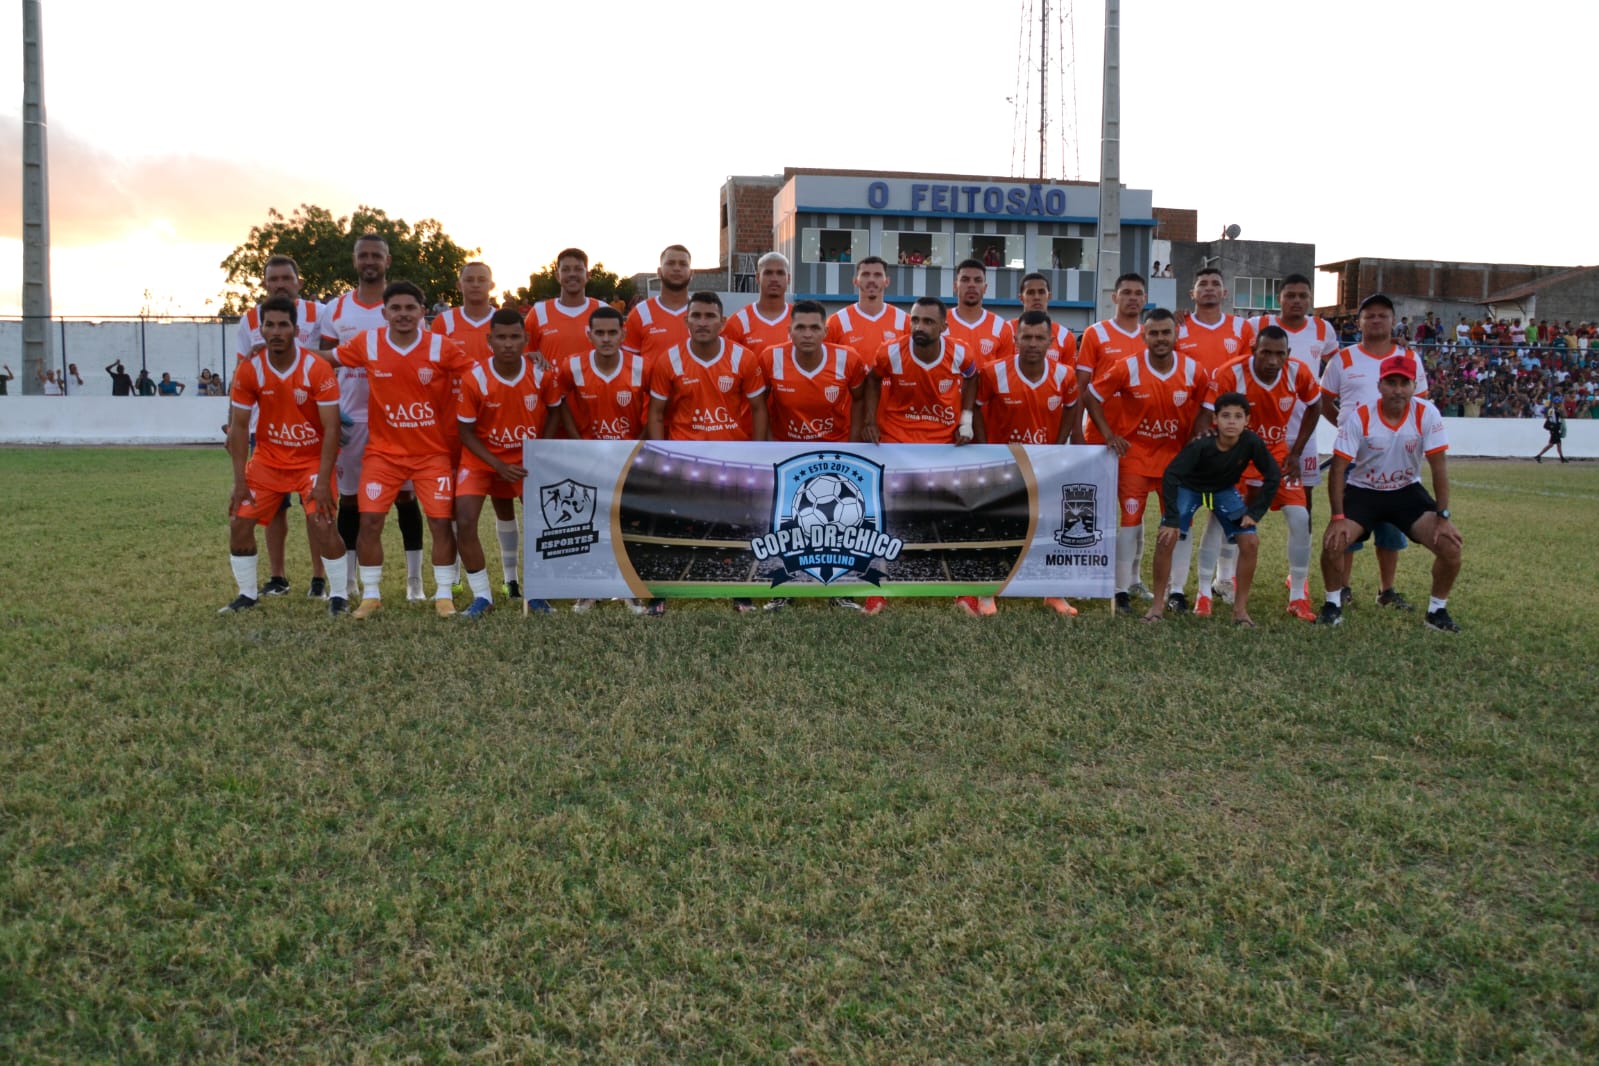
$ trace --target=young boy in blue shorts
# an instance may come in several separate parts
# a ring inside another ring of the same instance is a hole
[[[1155,600],[1142,620],[1153,623],[1164,618],[1173,551],[1180,539],[1187,539],[1195,512],[1203,505],[1209,507],[1218,519],[1228,542],[1239,546],[1233,613],[1235,626],[1255,628],[1247,610],[1249,592],[1256,565],[1258,545],[1256,526],[1269,508],[1281,480],[1281,470],[1264,442],[1248,428],[1249,402],[1241,392],[1227,392],[1215,400],[1215,436],[1203,436],[1190,441],[1165,470],[1162,485],[1163,510],[1154,563]],[[1250,506],[1237,487],[1252,464],[1264,482]]]

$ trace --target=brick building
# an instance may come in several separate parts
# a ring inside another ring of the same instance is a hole
[[[1415,320],[1432,311],[1445,321],[1486,317],[1591,320],[1599,314],[1599,267],[1593,267],[1400,260],[1364,257],[1320,265],[1319,269],[1338,275],[1338,298],[1336,304],[1321,311],[1327,315],[1352,314],[1365,294],[1382,291],[1394,300],[1397,314]]]

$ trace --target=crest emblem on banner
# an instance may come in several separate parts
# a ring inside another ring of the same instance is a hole
[[[618,406],[625,407],[629,406],[632,399],[632,395],[631,391],[626,389],[616,391],[615,396]]]
[[[829,404],[835,403],[838,399],[841,393],[840,387],[836,385],[829,385],[824,388],[823,393],[826,400]]]
[[[717,384],[719,389],[723,394],[727,393],[734,387],[736,379],[728,375],[722,375],[717,378]]]
[[[381,485],[377,482],[367,482],[365,486],[365,492],[369,500],[377,501],[381,493]]]
[[[1062,484],[1062,501],[1061,524],[1054,534],[1055,542],[1065,547],[1084,548],[1099,544],[1104,536],[1097,523],[1097,486],[1089,483]],[[1128,500],[1129,512],[1136,509],[1136,501]]]
[[[546,532],[538,538],[534,547],[547,559],[588,553],[599,537],[593,528],[597,505],[597,488],[568,478],[552,484],[541,485],[539,489],[539,505]]]
[[[417,371],[417,377],[419,382],[424,386],[429,385],[433,377],[433,371],[431,367],[427,366],[422,366]]]
[[[886,531],[882,465],[847,452],[809,452],[790,457],[774,466],[774,496],[769,530],[749,542],[757,560],[776,559],[781,565],[771,578],[773,588],[806,575],[825,585],[852,576],[877,586],[886,576],[875,560],[893,561],[903,551],[903,542]]]
[[[307,401],[309,395],[307,391],[296,387],[293,391],[294,402],[298,406],[303,406]]]

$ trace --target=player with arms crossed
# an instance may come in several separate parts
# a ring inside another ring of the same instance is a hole
[[[1448,448],[1443,419],[1433,403],[1415,396],[1418,368],[1413,355],[1403,352],[1386,357],[1379,369],[1380,400],[1375,405],[1359,404],[1341,423],[1327,480],[1333,513],[1324,537],[1322,560],[1326,599],[1316,623],[1337,626],[1342,620],[1340,579],[1350,543],[1366,539],[1381,522],[1391,524],[1434,553],[1431,596],[1425,618],[1426,628],[1451,634],[1461,630],[1447,612],[1447,600],[1461,565],[1462,536],[1451,520],[1446,455]],[[1419,478],[1422,454],[1429,466],[1434,495],[1429,495]]]
[[[1189,442],[1168,465],[1162,479],[1163,514],[1158,535],[1153,577],[1155,598],[1142,621],[1159,621],[1164,617],[1174,548],[1189,532],[1194,514],[1201,505],[1207,506],[1228,539],[1238,547],[1236,589],[1232,605],[1235,626],[1256,628],[1246,608],[1258,554],[1258,524],[1274,499],[1282,475],[1274,457],[1262,438],[1249,430],[1250,403],[1243,393],[1235,391],[1222,394],[1214,402],[1215,436],[1199,436]],[[1249,468],[1258,471],[1262,485],[1253,502],[1247,502],[1237,487]]]
[[[909,330],[909,316],[902,310],[886,303],[884,298],[889,284],[886,260],[878,256],[867,256],[856,264],[853,283],[858,295],[857,303],[834,313],[828,320],[825,341],[830,344],[841,344],[853,348],[870,367],[883,345],[905,339]]]
[[[382,533],[387,513],[406,482],[413,483],[431,535],[436,611],[441,617],[455,614],[451,591],[455,578],[455,540],[451,522],[454,499],[454,471],[440,416],[449,396],[451,374],[465,374],[477,364],[458,344],[421,329],[425,307],[422,291],[409,281],[391,282],[382,293],[386,327],[361,333],[323,357],[346,368],[362,370],[369,393],[369,440],[361,465],[358,501],[360,512],[358,550],[363,598],[352,617],[366,620],[381,610]]]
[[[1288,336],[1280,327],[1268,325],[1254,338],[1254,352],[1221,367],[1212,380],[1203,410],[1195,422],[1196,435],[1205,435],[1212,427],[1218,394],[1239,393],[1249,401],[1249,419],[1254,431],[1264,442],[1284,474],[1270,504],[1271,511],[1282,510],[1288,526],[1289,588],[1300,589],[1306,584],[1311,554],[1311,530],[1305,490],[1297,482],[1297,458],[1313,439],[1319,416],[1319,387],[1314,370],[1288,355]],[[1198,551],[1201,580],[1194,613],[1204,616],[1211,612],[1211,597],[1203,579],[1215,564],[1218,544],[1212,544],[1208,529]],[[1287,611],[1308,622],[1316,617],[1307,599],[1292,598]],[[1257,474],[1247,480],[1250,503],[1265,490]],[[1286,427],[1298,423],[1297,435],[1290,443]],[[1299,411],[1309,408],[1309,417],[1299,418]]]
[[[1120,507],[1120,526],[1117,539],[1115,613],[1131,616],[1131,591],[1139,575],[1144,513],[1150,493],[1158,494],[1166,468],[1190,438],[1210,379],[1194,359],[1174,355],[1178,321],[1171,311],[1158,307],[1148,313],[1144,326],[1145,351],[1104,363],[1083,398],[1090,420],[1119,460],[1117,490]],[[1180,591],[1171,593],[1167,606],[1180,611],[1188,607]],[[1107,400],[1115,402],[1114,422],[1106,413]],[[1172,588],[1181,589],[1177,578],[1185,574],[1172,576]],[[1176,558],[1186,572],[1186,558]]]
[[[870,372],[864,359],[848,346],[825,343],[825,310],[820,303],[806,300],[794,304],[790,312],[790,342],[765,348],[758,356],[767,389],[765,399],[771,441],[842,442],[863,439],[865,381]],[[768,611],[786,607],[789,598],[771,598],[764,606]],[[855,600],[834,597],[833,604],[859,610]]]
[[[766,404],[760,400],[765,388],[758,362],[748,350],[720,335],[724,324],[722,302],[715,293],[701,291],[691,295],[686,316],[690,340],[663,353],[649,370],[650,396],[645,437],[652,440],[747,441],[768,439]],[[742,613],[755,609],[750,599],[735,598],[734,608]],[[651,615],[664,614],[665,602],[657,599],[650,604]]]
[[[1017,354],[1009,360],[996,362],[978,372],[974,416],[974,438],[978,443],[1005,444],[1067,444],[1080,396],[1072,363],[1050,355],[1058,335],[1049,316],[1041,309],[1024,311],[1014,327]],[[1047,597],[1044,602],[1059,614],[1073,617],[1077,612],[1064,597]],[[993,597],[981,597],[978,602],[980,608]]]
[[[543,436],[550,410],[561,403],[557,372],[541,366],[524,354],[527,344],[522,318],[515,309],[496,310],[491,317],[488,342],[493,358],[467,372],[462,379],[462,398],[456,415],[463,454],[456,481],[455,512],[459,553],[473,599],[462,617],[477,620],[493,608],[493,597],[477,525],[485,497],[491,498],[501,536],[502,568],[507,589],[518,589],[515,501],[520,497],[527,472],[523,464],[523,442]],[[552,609],[543,599],[528,599],[529,609],[547,614]],[[508,526],[514,536],[507,553],[503,530]]]
[[[328,610],[334,617],[347,611],[344,546],[334,523],[335,466],[339,435],[339,390],[334,374],[316,352],[296,344],[297,306],[292,297],[270,297],[259,309],[258,326],[266,346],[238,365],[232,390],[228,448],[234,467],[234,485],[229,507],[231,563],[239,594],[221,613],[233,613],[255,607],[258,597],[255,525],[271,523],[289,492],[301,494],[314,549],[324,560],[325,572],[332,581]],[[259,411],[257,447],[246,463],[251,411]]]
[[[887,344],[878,352],[866,388],[862,435],[868,443],[904,443],[963,444],[973,440],[973,409],[976,392],[976,365],[965,348],[946,333],[947,310],[941,299],[925,295],[915,301],[910,316],[910,341]],[[982,605],[972,596],[957,597],[957,604],[970,615],[982,613]],[[874,596],[866,599],[865,612],[879,614],[887,605],[886,597]],[[995,613],[991,601],[988,613]]]

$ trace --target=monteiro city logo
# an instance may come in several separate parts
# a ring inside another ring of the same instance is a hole
[[[878,558],[892,562],[903,551],[903,542],[886,531],[882,466],[854,454],[821,451],[799,454],[775,465],[773,510],[769,530],[749,543],[758,561],[776,557],[783,566],[771,579],[774,587],[807,575],[826,585],[852,575],[877,586],[887,576],[873,564]]]
[[[1061,525],[1055,532],[1053,540],[1064,547],[1077,548],[1088,548],[1099,544],[1103,538],[1103,533],[1097,526],[1097,486],[1091,483],[1062,484],[1062,500]]]
[[[599,537],[593,528],[598,488],[568,479],[553,484],[541,485],[539,491],[540,509],[546,532],[538,538],[535,546],[543,558],[548,559],[588,553]]]

